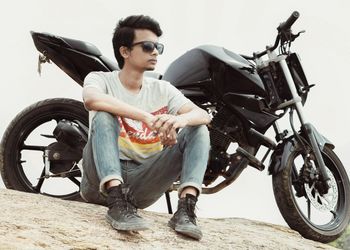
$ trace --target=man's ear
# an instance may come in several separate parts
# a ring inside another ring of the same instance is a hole
[[[125,46],[121,46],[119,49],[119,51],[122,57],[125,59],[129,57],[130,52],[129,48],[128,48]]]

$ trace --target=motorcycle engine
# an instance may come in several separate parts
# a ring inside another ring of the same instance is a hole
[[[227,151],[232,143],[241,143],[245,141],[241,122],[236,115],[232,114],[232,112],[224,107],[217,112],[213,112],[213,118],[211,123],[209,127],[211,146],[210,156],[208,164],[203,183],[207,186],[216,180],[220,176],[225,176],[230,175],[229,170],[237,164],[240,160],[237,154],[228,154]]]

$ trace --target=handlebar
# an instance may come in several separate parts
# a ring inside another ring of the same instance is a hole
[[[300,15],[298,11],[294,11],[290,17],[284,22],[280,24],[277,28],[278,31],[280,32],[289,30],[291,27],[299,17]]]
[[[257,58],[259,58],[268,53],[266,52],[268,51],[272,51],[276,49],[281,39],[281,34],[286,32],[290,32],[290,29],[291,27],[299,17],[300,15],[298,11],[294,11],[291,15],[286,21],[281,23],[277,28],[278,32],[274,45],[271,47],[269,47],[265,50],[257,54],[255,53],[254,52],[253,56],[240,55],[244,58],[248,60],[253,60]]]

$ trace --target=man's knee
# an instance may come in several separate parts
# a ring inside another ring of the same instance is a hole
[[[194,147],[204,152],[210,150],[210,138],[208,129],[206,125],[200,125],[198,126],[188,126],[183,129],[184,130],[179,133],[182,134],[178,137],[180,144],[180,152],[184,152],[185,147],[190,146]]]
[[[195,126],[196,129],[197,127],[197,132],[200,136],[205,138],[208,139],[209,139],[209,131],[206,125],[198,125],[200,126]]]
[[[110,113],[102,111],[98,111],[94,116],[92,122],[92,128],[95,129],[97,128],[95,127],[102,127],[105,129],[109,127],[115,129],[115,128],[119,129],[119,122],[117,117]]]
[[[192,126],[188,127],[189,131],[188,130],[189,136],[195,137],[195,138],[204,142],[210,143],[210,140],[209,131],[206,125],[200,125],[196,126]]]
[[[97,111],[95,115],[94,116],[93,120],[95,123],[98,122],[113,122],[118,119],[113,115],[110,113],[103,111]]]

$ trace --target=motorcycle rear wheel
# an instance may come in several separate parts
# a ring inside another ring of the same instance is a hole
[[[44,158],[44,152],[48,145],[57,141],[52,134],[53,130],[59,121],[63,119],[70,121],[78,120],[86,126],[88,126],[88,113],[85,109],[83,103],[72,99],[60,98],[42,100],[26,108],[14,118],[7,128],[3,136],[0,149],[0,171],[6,188],[22,191],[42,194],[54,197],[72,200],[81,200],[79,191],[80,189],[80,171],[78,167],[81,161],[71,168],[77,173],[74,176],[62,177],[59,174],[50,172],[50,177],[45,177]]]
[[[305,238],[325,243],[331,242],[339,237],[346,229],[349,223],[350,217],[350,186],[348,177],[345,169],[341,162],[334,152],[329,147],[324,147],[322,154],[330,179],[330,188],[327,194],[321,195],[315,187],[315,186],[309,183],[305,183],[301,186],[305,191],[304,195],[300,197],[296,195],[296,184],[298,172],[304,163],[301,155],[302,151],[300,148],[292,152],[288,158],[286,167],[281,171],[273,176],[273,188],[276,201],[280,211],[287,224],[293,229],[297,231]]]

